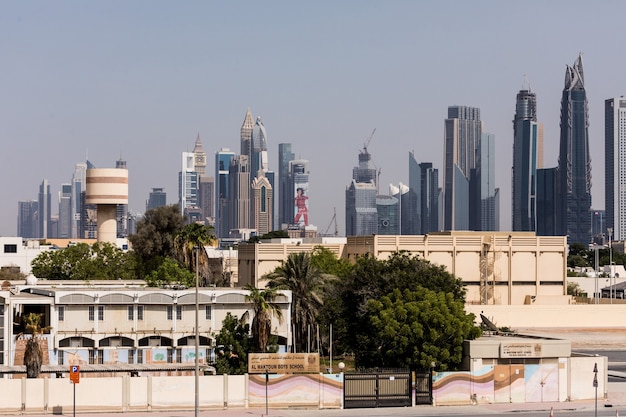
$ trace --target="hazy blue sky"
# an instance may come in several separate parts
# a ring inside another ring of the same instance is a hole
[[[497,185],[501,190],[501,228],[509,230],[513,119],[516,95],[526,75],[537,95],[539,121],[545,124],[545,166],[557,164],[560,102],[566,65],[571,65],[582,50],[590,113],[590,139],[593,173],[593,208],[604,208],[604,99],[624,94],[626,74],[625,32],[626,1],[273,1],[263,2],[143,1],[0,1],[0,235],[16,235],[17,200],[36,199],[41,180],[49,179],[55,200],[61,183],[70,182],[75,163],[89,159],[99,168],[113,167],[120,156],[128,162],[130,181],[130,210],[143,213],[151,187],[164,187],[170,203],[177,203],[177,178],[183,151],[190,151],[199,132],[212,171],[215,152],[224,146],[239,152],[239,133],[247,107],[262,117],[268,132],[270,167],[277,171],[278,143],[291,142],[297,156],[310,161],[310,221],[324,232],[336,207],[340,233],[344,233],[345,190],[357,161],[358,152],[374,128],[376,133],[368,148],[381,172],[381,193],[386,195],[389,183],[408,182],[408,152],[414,150],[420,162],[433,162],[443,180],[443,123],[449,105],[479,106],[486,131],[496,134]]]

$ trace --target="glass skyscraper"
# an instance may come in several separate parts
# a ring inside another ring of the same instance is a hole
[[[613,238],[618,241],[626,239],[626,98],[612,98],[605,100],[605,194],[606,228],[613,228]],[[603,229],[600,233],[607,233]]]
[[[577,242],[586,245],[591,243],[591,222],[589,213],[591,208],[591,162],[589,150],[588,121],[588,103],[584,83],[584,77],[582,55],[579,56],[573,66],[567,66],[565,80],[565,86],[562,94],[561,111],[560,151],[559,152],[556,201],[557,205],[557,235],[566,236],[569,244]]]
[[[536,94],[528,89],[518,91],[516,102],[516,110],[513,122],[514,137],[513,148],[512,187],[512,231],[536,231],[536,202],[538,142],[538,132],[536,98]]]

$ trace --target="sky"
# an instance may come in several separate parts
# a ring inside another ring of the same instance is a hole
[[[89,159],[97,168],[111,168],[122,157],[129,168],[129,210],[142,214],[151,188],[164,187],[169,204],[177,203],[181,152],[192,151],[198,133],[208,157],[208,171],[214,173],[214,154],[223,147],[239,152],[240,129],[248,106],[255,117],[261,116],[267,130],[270,168],[278,172],[278,143],[290,143],[297,158],[310,160],[309,219],[322,232],[335,229],[331,222],[335,210],[340,234],[345,232],[345,194],[360,150],[376,128],[368,149],[380,174],[380,194],[387,194],[389,184],[408,183],[408,153],[414,151],[418,162],[432,162],[443,182],[443,127],[449,105],[479,106],[485,131],[496,134],[496,186],[500,188],[501,230],[510,230],[512,142],[516,94],[527,79],[537,96],[538,118],[545,128],[545,168],[557,165],[560,103],[566,69],[582,51],[590,118],[589,132],[592,163],[592,208],[604,209],[604,99],[624,95],[626,59],[623,31],[626,1],[366,1],[158,1],[0,1],[0,236],[16,236],[18,201],[36,199],[41,181],[48,178],[53,195],[53,215],[58,212],[56,201],[62,183],[70,183],[75,164]]]

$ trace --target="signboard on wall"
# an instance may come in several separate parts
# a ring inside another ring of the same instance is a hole
[[[263,373],[267,372],[272,373],[286,374],[295,373],[319,373],[319,353],[250,353],[248,356],[248,373]]]
[[[510,358],[533,357],[542,357],[542,347],[541,343],[525,343],[521,342],[515,343],[506,343],[502,342],[500,348],[500,358]]]

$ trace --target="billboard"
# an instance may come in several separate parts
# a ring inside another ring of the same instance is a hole
[[[294,217],[293,224],[298,225],[302,225],[307,226],[309,225],[308,196],[308,182],[298,182],[294,181]]]

